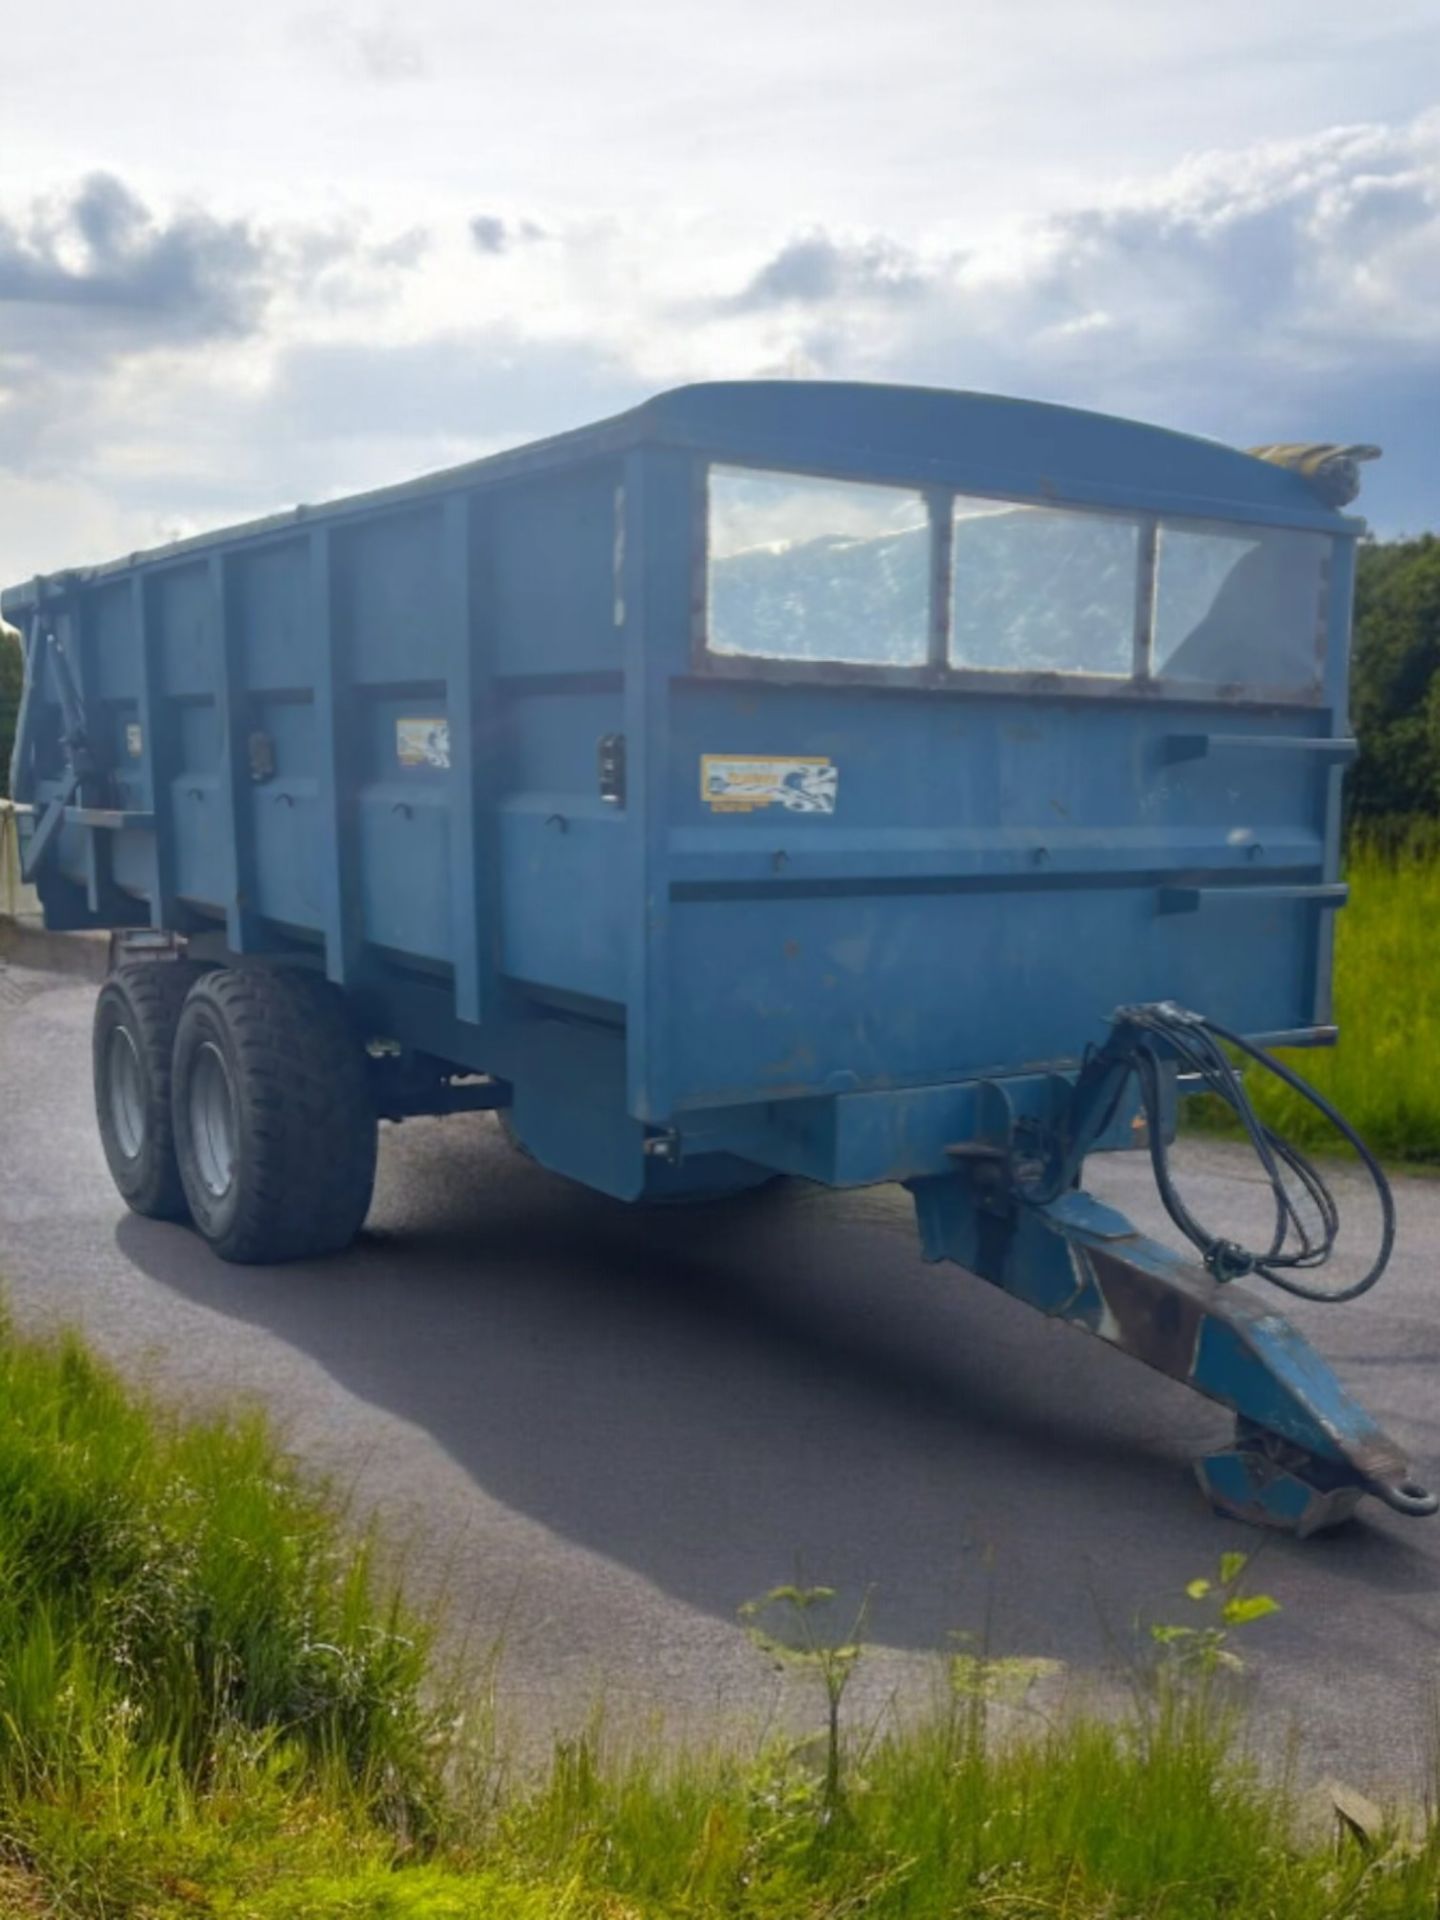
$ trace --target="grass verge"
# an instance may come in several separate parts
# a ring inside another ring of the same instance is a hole
[[[1440,927],[1440,856],[1422,844],[1390,852],[1362,843],[1353,847],[1346,867],[1351,898],[1337,919],[1333,998],[1340,1037],[1334,1049],[1283,1051],[1280,1057],[1317,1087],[1382,1157],[1396,1162],[1440,1163],[1440,969],[1435,956],[1435,930]],[[1318,1113],[1271,1076],[1253,1070],[1246,1081],[1262,1119],[1307,1149],[1334,1144],[1334,1136]],[[1191,1124],[1231,1132],[1217,1103],[1207,1097],[1191,1101]]]
[[[1029,1714],[1022,1734],[991,1738],[992,1703],[1015,1681],[1017,1664],[957,1656],[933,1714],[916,1727],[853,1733],[837,1757],[824,1735],[828,1705],[862,1653],[853,1645],[817,1655],[813,1625],[799,1661],[821,1677],[816,1742],[767,1741],[756,1751],[616,1751],[597,1728],[561,1746],[539,1777],[497,1774],[492,1753],[457,1739],[452,1705],[427,1702],[427,1636],[378,1587],[367,1546],[349,1541],[326,1499],[303,1485],[256,1420],[180,1421],[125,1389],[75,1341],[27,1342],[0,1327],[0,1914],[169,1919],[206,1913],[241,1920],[627,1920],[630,1916],[839,1920],[844,1916],[1086,1920],[1436,1920],[1440,1830],[1382,1832],[1342,1851],[1297,1839],[1290,1799],[1248,1765],[1215,1688],[1225,1629],[1171,1629],[1159,1668],[1120,1720]],[[1235,1600],[1228,1574],[1223,1620],[1254,1618],[1270,1603]]]

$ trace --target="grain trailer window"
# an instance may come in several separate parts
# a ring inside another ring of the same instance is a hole
[[[1310,692],[1319,684],[1323,655],[1322,627],[1329,542],[1327,536],[1276,529],[1162,524],[1158,530],[1153,662],[1155,678],[1217,686],[1236,684]]]
[[[708,475],[707,552],[707,646],[715,654],[771,660],[900,667],[924,664],[929,654],[931,539],[927,502],[919,491],[794,474],[713,466]]]
[[[1072,511],[961,496],[954,502],[952,617],[949,658],[955,668],[1018,672],[1044,671],[1128,678],[1134,667],[1141,537],[1139,520],[1125,516]]]

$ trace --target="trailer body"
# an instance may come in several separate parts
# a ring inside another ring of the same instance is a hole
[[[313,958],[361,1006],[368,1029],[508,1082],[516,1130],[551,1167],[625,1198],[644,1191],[659,1135],[693,1167],[714,1152],[839,1183],[934,1173],[983,1086],[1068,1071],[1120,1003],[1166,996],[1206,1006],[1248,1034],[1297,1041],[1327,1038],[1351,570],[1358,524],[1324,507],[1295,475],[1206,441],[1082,412],[986,396],[812,383],[682,389],[617,420],[411,485],[234,529],[6,593],[4,611],[30,632],[41,615],[75,667],[95,764],[37,878],[50,925],[170,928],[232,955]],[[1220,578],[1263,543],[1293,548],[1297,581],[1278,634],[1253,617],[1206,680],[1166,676],[1168,557]],[[54,654],[45,653],[16,770],[41,816],[66,777]],[[801,635],[735,632],[748,608],[774,621],[790,589],[804,602]],[[761,791],[768,778],[819,781],[816,795]],[[790,582],[733,576],[782,566],[789,538]],[[1093,603],[1067,606],[1066,564]],[[826,616],[851,591],[828,651]],[[888,541],[895,581],[867,551]]]

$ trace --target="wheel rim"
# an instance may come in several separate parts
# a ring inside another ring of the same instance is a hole
[[[238,1128],[234,1092],[224,1055],[212,1041],[201,1044],[191,1072],[188,1105],[189,1132],[196,1165],[205,1188],[213,1199],[223,1198],[233,1182]]]
[[[145,1127],[145,1107],[144,1086],[138,1051],[133,1037],[125,1026],[118,1024],[111,1029],[107,1045],[107,1078],[109,1111],[117,1144],[126,1159],[135,1160],[144,1145]]]

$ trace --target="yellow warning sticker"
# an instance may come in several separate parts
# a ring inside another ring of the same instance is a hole
[[[448,719],[437,716],[406,716],[396,720],[396,753],[400,765],[406,767],[427,767],[444,769],[450,766],[450,739]]]
[[[829,758],[810,756],[766,756],[707,754],[700,756],[701,800],[715,812],[739,813],[777,806],[794,813],[831,814],[835,811],[838,792],[838,769]]]

